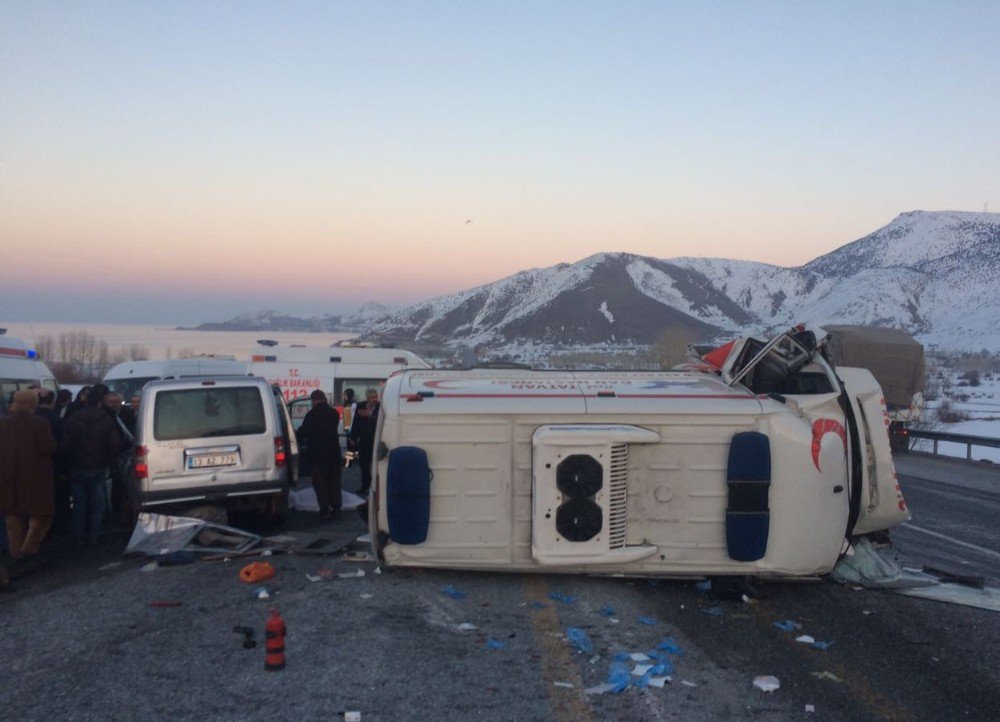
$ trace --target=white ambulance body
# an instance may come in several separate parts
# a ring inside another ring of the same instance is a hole
[[[178,359],[127,361],[112,367],[105,375],[103,382],[113,392],[120,394],[126,404],[130,404],[133,396],[141,393],[142,389],[148,382],[159,379],[173,379],[192,378],[204,376],[245,376],[250,373],[246,362],[238,361],[233,356],[219,355],[202,355],[194,357]]]
[[[271,341],[263,341],[264,349],[252,355],[249,367],[253,374],[266,378],[270,384],[280,386],[287,401],[307,397],[316,389],[324,391],[333,403],[339,403],[345,388],[353,388],[359,400],[363,400],[365,388],[371,387],[380,388],[390,374],[403,369],[427,369],[429,364],[412,352],[396,348],[346,345],[334,345],[327,347],[312,347],[293,345],[280,346]]]
[[[52,372],[38,356],[37,352],[20,339],[7,336],[0,329],[0,416],[6,414],[13,395],[16,391],[33,386],[38,386],[56,391],[59,387]]]
[[[498,570],[686,577],[707,575],[808,576],[829,572],[843,550],[845,537],[891,527],[909,518],[893,470],[880,387],[867,370],[832,369],[816,346],[826,337],[822,329],[796,329],[767,343],[747,338],[729,346],[698,370],[671,372],[581,372],[512,370],[408,371],[388,378],[377,435],[369,522],[375,552],[386,565]]]

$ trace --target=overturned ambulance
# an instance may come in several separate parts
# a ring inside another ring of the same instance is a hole
[[[909,518],[893,469],[881,389],[868,370],[832,367],[823,353],[824,330],[799,326],[768,341],[742,338],[710,353],[681,372],[581,372],[483,369],[405,371],[388,378],[377,433],[369,522],[376,554],[386,565],[474,569],[658,576],[749,575],[764,577],[810,576],[830,572],[850,537],[885,529]]]

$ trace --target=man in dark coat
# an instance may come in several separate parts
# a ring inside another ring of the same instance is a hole
[[[371,484],[371,469],[374,453],[373,449],[376,429],[380,407],[378,391],[370,387],[366,392],[366,404],[357,406],[355,418],[352,424],[351,436],[357,449],[362,477],[362,486],[359,493],[363,496],[367,495]]]
[[[32,390],[21,390],[14,394],[9,415],[0,420],[0,512],[5,516],[9,553],[13,559],[28,562],[38,555],[41,543],[51,524],[54,511],[53,470],[52,459],[57,447],[48,421],[34,414],[39,398]]]
[[[81,546],[84,542],[89,519],[89,542],[96,545],[107,505],[107,486],[111,467],[115,462],[122,445],[121,438],[116,421],[106,412],[103,403],[109,389],[102,384],[97,384],[90,391],[83,409],[75,412],[65,420],[63,432],[63,448],[65,460],[70,477],[70,488],[73,499],[72,530],[75,541]]]
[[[297,433],[297,439],[305,444],[305,457],[316,495],[321,515],[338,514],[342,504],[341,487],[341,466],[342,458],[338,430],[340,419],[338,412],[328,402],[324,392],[317,389],[312,392],[311,397],[312,407],[305,417]]]

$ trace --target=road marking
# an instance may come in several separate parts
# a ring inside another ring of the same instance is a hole
[[[896,702],[877,689],[862,670],[856,670],[839,661],[837,653],[823,653],[818,664],[816,654],[810,650],[809,645],[794,642],[795,634],[790,635],[780,635],[797,655],[810,661],[810,668],[818,667],[832,672],[843,681],[844,685],[851,696],[871,712],[875,718],[895,722],[910,722],[917,717],[912,711]],[[750,611],[757,621],[766,627],[771,627],[773,620],[778,614],[773,604],[768,601],[759,601],[748,606]]]
[[[526,574],[524,580],[527,600],[547,603],[546,607],[529,612],[542,671],[542,682],[546,685],[551,707],[552,719],[562,722],[589,722],[594,720],[593,710],[583,693],[584,683],[569,647],[561,636],[563,631],[555,604],[547,598],[548,586],[540,574]],[[570,682],[575,686],[572,690],[556,687],[551,683],[556,680]]]
[[[1000,559],[1000,552],[976,545],[958,540],[943,534],[919,527],[909,523],[903,523],[902,526],[952,543],[959,546],[971,549],[983,554]]]

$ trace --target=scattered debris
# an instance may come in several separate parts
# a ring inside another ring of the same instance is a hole
[[[811,646],[816,649],[820,650],[825,651],[834,644],[834,641],[815,641]]]
[[[797,629],[801,628],[801,626],[792,620],[785,620],[783,621],[778,621],[774,622],[774,626],[780,629],[785,632],[791,632]]]
[[[468,596],[466,592],[461,591],[457,589],[452,585],[448,585],[442,588],[442,593],[449,597],[453,599],[459,600],[464,599]]]
[[[122,561],[116,561],[102,566],[98,568],[98,571],[106,571],[118,567],[122,565]]]
[[[648,626],[656,626],[657,622],[654,618],[647,616],[639,616],[636,621],[640,624]]]
[[[149,607],[154,608],[177,608],[182,606],[182,602],[178,601],[154,600],[149,603]]]
[[[797,642],[813,645],[815,643],[815,639],[809,635],[801,635],[794,640]]]
[[[255,598],[261,600],[265,600],[270,598],[270,593],[266,587],[262,586],[254,590],[253,594]]]
[[[643,653],[634,653],[628,654],[623,658],[628,659],[632,661],[639,662],[644,662],[649,661],[651,657]],[[625,661],[618,658],[618,655],[615,656],[618,661]]]
[[[317,570],[312,573],[306,573],[306,577],[310,582],[331,581],[341,579],[363,578],[365,574],[364,570],[360,569],[349,572],[342,572],[338,573],[333,570]]]
[[[552,686],[569,689],[573,689],[574,687],[573,683],[558,681],[554,681]]]
[[[590,654],[593,650],[593,644],[584,630],[574,627],[569,627],[567,630],[567,638],[572,645],[577,648],[580,652]]]
[[[573,604],[577,599],[573,596],[569,595],[559,592],[552,592],[548,595],[550,599],[561,602],[565,604]]]
[[[698,592],[703,593],[709,593],[712,589],[712,580],[703,580],[695,583],[695,587]]]
[[[682,648],[678,646],[671,636],[661,641],[656,648],[658,650],[665,651],[676,656],[682,656],[685,654]]]
[[[139,572],[152,572],[157,570],[160,566],[154,561],[146,564],[139,568]]]
[[[602,616],[607,617],[612,617],[616,614],[614,608],[609,605],[606,605],[600,609],[597,613]]]
[[[471,631],[479,629],[475,624],[467,623],[462,623],[458,625],[458,631]]]
[[[608,692],[615,691],[616,685],[605,682],[585,689],[584,692],[587,695],[600,695]]]
[[[507,646],[506,642],[494,639],[493,637],[488,637],[485,643],[487,648],[492,649],[498,650],[503,649]]]
[[[344,722],[361,722],[362,718],[361,712],[354,710],[344,711]]]
[[[837,683],[842,683],[842,681],[839,677],[832,673],[824,670],[825,671],[813,672],[809,673],[814,677],[820,680],[828,680]]]
[[[632,670],[631,675],[641,677],[651,670],[655,666],[651,664],[637,664]]]
[[[273,565],[268,562],[261,562],[257,561],[246,565],[240,569],[239,576],[240,580],[246,583],[255,584],[272,578],[276,575],[276,571]]]
[[[256,642],[253,638],[256,631],[252,627],[239,625],[233,627],[232,631],[236,633],[244,635],[243,646],[246,649],[250,649],[256,647]]]
[[[773,692],[780,688],[780,682],[778,678],[772,675],[756,676],[753,681],[753,686],[765,692]]]
[[[808,713],[814,713],[815,711],[815,706],[811,704],[805,704],[805,712]]]
[[[260,543],[263,537],[235,528],[194,517],[173,516],[141,512],[124,553],[157,556],[181,551],[235,553],[244,552]]]
[[[685,686],[695,688],[693,687],[698,687],[698,684],[690,681],[688,680],[683,680],[682,679],[681,684]]]
[[[672,678],[668,676],[654,676],[649,678],[649,685],[658,688],[664,688],[666,683],[672,681]]]
[[[716,607],[705,608],[699,609],[700,613],[711,616],[721,617],[725,611],[720,607],[716,606]]]
[[[362,551],[346,551],[341,558],[343,561],[352,562],[374,562],[375,558],[371,553]]]

